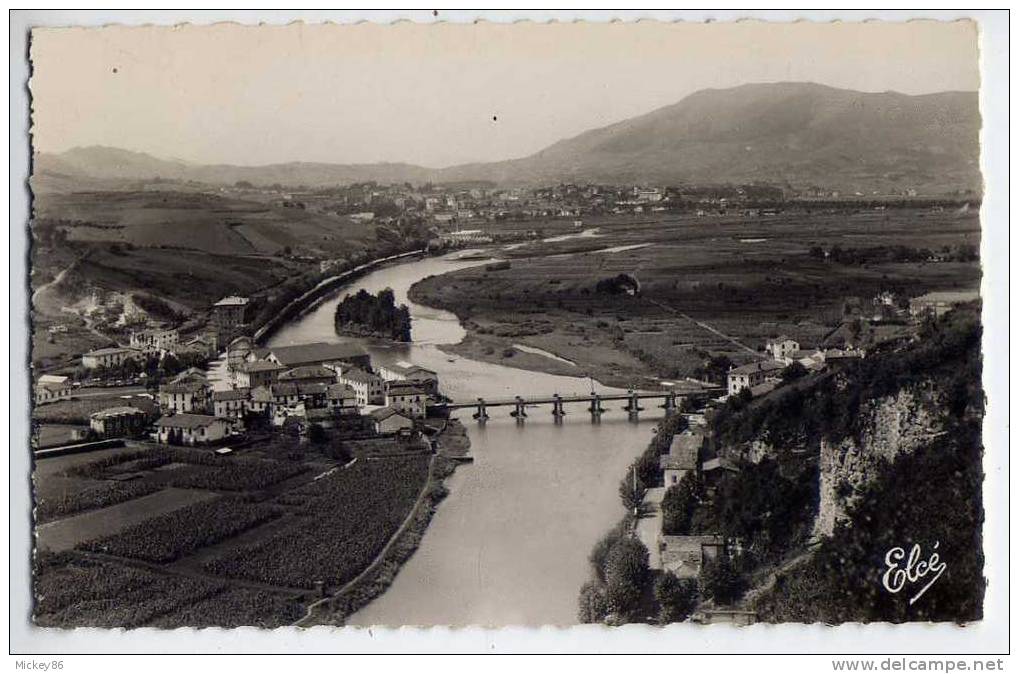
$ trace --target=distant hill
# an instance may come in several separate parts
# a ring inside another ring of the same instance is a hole
[[[434,170],[407,164],[362,164],[292,163],[253,167],[190,164],[112,148],[78,148],[64,153],[36,155],[37,171],[51,176],[130,180],[160,178],[228,184],[244,179],[253,183],[319,186],[374,180],[381,182],[457,182],[482,180],[505,184],[533,184],[559,181],[656,184],[760,182],[864,191],[914,188],[921,193],[937,193],[959,189],[980,189],[979,156],[980,115],[976,92],[950,92],[913,96],[893,92],[866,93],[807,83],[749,84],[729,89],[699,91],[676,103],[653,112],[560,141],[529,157],[499,162],[470,164]]]

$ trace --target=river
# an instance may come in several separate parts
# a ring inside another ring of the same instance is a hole
[[[474,463],[460,467],[447,482],[450,494],[439,507],[417,551],[400,571],[391,588],[348,620],[350,625],[566,625],[576,623],[578,589],[589,577],[588,555],[595,542],[625,514],[616,490],[628,464],[648,443],[660,410],[645,411],[639,423],[631,423],[616,402],[599,424],[593,424],[583,405],[568,405],[565,422],[555,425],[548,407],[530,409],[527,422],[519,426],[505,407],[489,410],[492,417],[485,426],[475,423],[467,410],[458,414],[468,428]],[[382,268],[363,277],[284,326],[268,342],[272,345],[338,340],[333,329],[333,312],[342,295],[362,288],[373,293],[388,286],[411,309],[414,344],[397,346],[361,339],[375,363],[413,362],[437,371],[443,392],[456,400],[544,393],[590,393],[591,380],[537,373],[446,355],[435,345],[458,343],[465,333],[454,314],[409,302],[408,288],[423,277],[485,263],[444,258],[427,258]],[[597,385],[600,392],[617,390]]]

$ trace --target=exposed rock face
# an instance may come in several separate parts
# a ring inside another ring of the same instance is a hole
[[[861,439],[847,438],[836,445],[823,439],[820,446],[820,464],[819,509],[814,528],[814,536],[832,535],[836,523],[847,519],[846,514],[859,497],[863,489],[877,474],[881,467],[893,461],[900,454],[913,452],[933,436],[943,432],[944,414],[935,391],[928,387],[920,386],[902,390],[898,394],[873,401],[867,410],[862,412],[867,418]]]

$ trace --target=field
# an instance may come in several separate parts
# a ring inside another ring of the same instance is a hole
[[[971,289],[979,286],[980,270],[978,261],[957,259],[960,247],[979,247],[979,221],[975,212],[936,212],[918,209],[829,213],[796,213],[754,218],[697,217],[603,220],[588,234],[494,251],[510,261],[510,269],[471,268],[421,281],[411,289],[414,301],[451,310],[466,322],[469,338],[451,349],[471,357],[527,368],[561,371],[570,367],[539,356],[522,358],[514,343],[539,348],[576,363],[575,373],[588,373],[608,384],[624,386],[695,375],[711,356],[725,356],[738,363],[752,359],[768,338],[784,333],[800,341],[804,348],[819,347],[840,336],[838,329],[847,319],[862,318],[864,339],[876,328],[865,314],[874,295],[885,290],[913,297],[932,290]],[[821,259],[811,249],[836,249],[849,250],[902,247],[950,257],[946,262],[874,260],[860,264]],[[639,280],[640,296],[599,291],[597,282],[627,274]]]
[[[352,578],[374,558],[398,528],[417,499],[426,479],[429,459],[422,456],[371,461],[364,460],[284,495],[277,502],[293,507],[294,523],[285,531],[254,546],[241,548],[207,563],[205,569],[213,574],[290,587],[313,588],[319,580],[332,588],[338,587]]]
[[[36,422],[52,424],[72,424],[87,425],[91,414],[115,406],[132,406],[152,415],[156,414],[157,406],[152,397],[129,392],[118,395],[107,395],[91,394],[87,388],[78,391],[75,398],[36,406],[33,410],[32,417]]]
[[[32,617],[38,626],[136,627],[147,626],[166,627],[218,625],[228,627],[247,625],[274,627],[289,624],[303,613],[300,602],[294,597],[245,588],[234,588],[222,582],[159,573],[109,562],[64,555],[43,555],[36,560],[34,577],[37,603]]]
[[[35,475],[37,506],[36,623],[49,626],[276,626],[290,624],[305,615],[307,605],[317,597],[317,580],[331,590],[358,576],[373,562],[408,517],[424,489],[432,457],[419,444],[404,446],[383,443],[355,448],[356,459],[331,449],[337,443],[328,438],[322,445],[300,444],[297,439],[274,435],[238,449],[226,457],[196,449],[156,447],[138,443],[122,448],[38,460]]]

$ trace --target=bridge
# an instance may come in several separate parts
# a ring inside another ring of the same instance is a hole
[[[479,398],[473,401],[453,401],[441,402],[429,405],[429,409],[451,411],[463,409],[474,409],[473,418],[483,423],[489,418],[488,407],[514,407],[510,413],[520,424],[528,417],[527,408],[551,404],[551,414],[558,424],[566,414],[565,405],[573,403],[588,403],[587,409],[593,421],[598,421],[607,410],[601,403],[612,401],[625,401],[626,405],[622,409],[628,413],[631,419],[636,419],[640,411],[646,409],[640,405],[642,401],[662,400],[660,407],[670,414],[677,412],[679,408],[678,400],[682,398],[703,397],[721,394],[725,389],[721,387],[706,388],[682,392],[674,391],[646,392],[630,390],[624,393],[601,393],[541,396],[531,397],[516,396],[511,398],[491,399]]]

